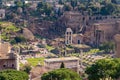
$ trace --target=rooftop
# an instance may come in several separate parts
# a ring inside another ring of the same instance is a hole
[[[76,57],[60,57],[62,58],[57,58],[45,59],[45,62],[54,62],[65,61],[78,60],[80,59]]]
[[[67,32],[72,32],[72,29],[71,28],[67,28],[66,31]]]
[[[15,57],[16,56],[12,53],[11,52],[11,47],[9,43],[7,42],[0,42],[0,59],[14,59]]]

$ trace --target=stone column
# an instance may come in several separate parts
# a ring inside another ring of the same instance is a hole
[[[15,48],[15,58],[16,70],[20,71],[19,70],[19,58],[20,48],[18,47],[19,48]]]
[[[19,56],[20,55],[16,54],[16,61],[15,59],[16,65],[16,70],[20,71],[19,70]]]
[[[98,27],[101,26],[99,24],[95,24],[93,25],[94,27],[94,35],[95,41],[94,42],[96,43],[94,43],[97,48],[98,48],[100,41],[100,31]]]

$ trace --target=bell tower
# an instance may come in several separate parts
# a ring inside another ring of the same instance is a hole
[[[72,44],[72,38],[73,30],[72,32],[71,28],[67,28],[65,34],[65,44],[67,45]]]

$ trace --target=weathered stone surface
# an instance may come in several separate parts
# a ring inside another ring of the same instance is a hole
[[[116,57],[120,58],[120,34],[116,34],[114,37],[115,43],[115,57]]]
[[[34,35],[33,34],[29,29],[25,28],[23,30],[23,35],[26,39],[30,40],[34,40]]]

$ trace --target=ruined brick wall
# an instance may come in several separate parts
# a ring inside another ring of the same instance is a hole
[[[15,59],[0,59],[0,70],[7,69],[15,69],[16,68]]]
[[[114,37],[115,45],[115,57],[120,58],[120,34],[116,34]]]

